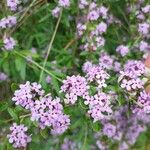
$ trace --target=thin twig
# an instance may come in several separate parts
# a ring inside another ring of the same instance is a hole
[[[27,115],[23,115],[18,118],[21,119],[31,116],[30,115],[32,114],[25,114]],[[6,124],[7,123],[14,120],[14,118],[10,118],[12,119],[6,120]]]
[[[84,144],[83,142],[82,150],[86,150],[85,145],[86,147],[87,136],[87,132],[88,128],[87,130],[87,125],[86,123],[85,131]]]
[[[41,71],[39,80],[39,84],[41,81],[43,76],[43,72],[45,68],[49,55],[52,47],[53,42],[55,38],[57,30],[58,30],[58,26],[59,26],[62,14],[62,10],[61,10],[57,23],[54,31],[50,42],[48,48],[47,52],[44,62],[42,69],[43,68]]]

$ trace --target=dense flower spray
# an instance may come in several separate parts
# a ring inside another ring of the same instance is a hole
[[[7,136],[9,140],[9,142],[13,144],[13,147],[18,148],[26,147],[27,145],[27,143],[31,142],[31,136],[27,135],[26,133],[28,128],[23,125],[24,124],[19,125],[18,126],[15,122],[10,128],[11,133],[7,135]]]

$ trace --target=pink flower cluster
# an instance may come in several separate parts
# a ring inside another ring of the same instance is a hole
[[[108,75],[107,72],[103,69],[104,68],[98,65],[93,65],[88,71],[86,74],[86,77],[89,82],[93,82],[97,84],[99,89],[103,87],[105,87],[108,85],[105,83],[107,78],[108,80],[110,76],[109,77],[109,73]]]
[[[70,0],[58,0],[58,6],[55,7],[52,11],[52,16],[56,18],[58,18],[59,15],[62,8],[66,8],[70,7]]]
[[[52,128],[51,131],[52,134],[61,134],[67,130],[69,125],[70,125],[70,121],[69,116],[64,114],[63,111],[63,107],[60,102],[60,98],[52,99],[51,95],[49,93],[47,97],[43,94],[45,93],[40,84],[35,83],[37,82],[31,83],[28,81],[24,84],[19,85],[20,89],[15,91],[14,96],[12,99],[15,103],[16,105],[20,105],[26,109],[29,109],[31,113],[31,119],[32,121],[36,121],[38,122],[41,129],[43,129],[46,127],[50,127]]]
[[[122,57],[126,56],[129,52],[129,48],[127,46],[121,45],[116,48],[116,52],[118,52]]]
[[[85,78],[78,75],[76,76],[72,75],[74,76],[69,77],[69,75],[66,80],[63,81],[63,85],[61,87],[61,92],[65,92],[66,93],[65,96],[65,103],[68,104],[74,104],[77,100],[78,97],[83,97],[83,98],[87,96],[89,87],[87,84],[87,82]]]
[[[40,100],[36,100],[33,107],[31,109],[31,120],[34,121],[38,121],[40,128],[44,129],[46,127],[50,127],[52,128],[51,132],[53,133],[51,134],[62,134],[67,129],[70,124],[70,121],[69,116],[65,115],[63,112],[63,107],[60,103],[60,99],[58,98],[57,98],[53,100],[51,96],[50,95],[45,97],[40,98]]]
[[[3,40],[4,45],[3,49],[9,51],[13,50],[16,44],[16,41],[11,37],[4,37]]]
[[[24,124],[19,125],[18,126],[15,122],[10,128],[11,133],[7,135],[7,139],[8,138],[10,143],[12,143],[14,148],[19,148],[26,147],[27,145],[27,143],[31,142],[31,138],[30,136],[26,134],[28,128],[23,125]]]
[[[98,139],[101,139],[101,141],[98,140],[97,143],[101,144],[98,146],[101,146],[103,140],[102,139],[103,136],[107,136],[110,139],[114,141],[119,141],[119,147],[118,145],[119,150],[121,150],[125,148],[127,149],[135,143],[141,132],[143,132],[147,129],[146,128],[143,123],[139,119],[137,115],[133,114],[132,113],[129,117],[127,114],[127,111],[128,107],[122,107],[120,108],[114,112],[113,113],[111,117],[102,121],[103,128],[102,126],[102,132],[98,132],[95,137]],[[107,147],[107,145],[103,145],[103,148]]]
[[[20,87],[20,89],[15,91],[14,95],[13,99],[12,97],[13,102],[14,100],[16,105],[20,105],[26,109],[30,109],[34,106],[34,102],[38,99],[40,98],[38,97],[44,96],[44,91],[41,86],[42,85],[35,83],[37,82],[31,83],[28,81],[24,84],[22,84],[18,87]]]
[[[145,68],[144,64],[140,61],[137,61],[131,60],[127,62],[124,66],[124,70],[120,72],[119,82],[121,82],[121,85],[120,86],[124,89],[132,93],[136,92],[137,90],[145,88],[144,87],[144,82],[140,79],[140,75],[141,77],[145,72]]]
[[[81,12],[80,15],[81,16],[78,22],[77,23],[77,35],[81,38],[83,38],[83,44],[79,47],[83,50],[91,51],[95,51],[98,49],[102,48],[105,44],[105,40],[103,36],[107,31],[107,29],[108,25],[114,22],[115,22],[115,20],[112,15],[109,15],[108,12],[108,8],[107,8],[103,6],[99,6],[98,2],[94,1],[90,3],[89,2],[89,1],[84,0],[80,0],[79,3],[79,7]]]
[[[12,16],[7,16],[9,17],[3,18],[0,20],[0,27],[2,28],[6,28],[11,27],[16,25],[17,21],[16,17]]]
[[[110,96],[105,93],[101,92],[98,92],[100,93],[94,95],[94,96],[87,98],[87,100],[85,100],[85,104],[89,104],[89,107],[88,114],[92,116],[91,117],[94,119],[94,123],[95,122],[99,120],[100,121],[104,119],[109,118],[112,112],[111,105]]]
[[[7,0],[7,5],[10,9],[12,11],[16,11],[19,3],[20,3],[19,0]]]

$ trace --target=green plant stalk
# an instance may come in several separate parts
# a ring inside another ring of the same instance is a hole
[[[62,9],[60,12],[59,18],[58,18],[56,26],[51,39],[49,44],[46,56],[44,60],[43,67],[42,68],[44,69],[42,69],[40,74],[39,83],[41,82],[43,75],[44,70],[49,56],[52,46],[54,40],[56,35],[57,29],[58,31],[58,26],[59,26],[62,15]]]
[[[57,79],[57,80],[61,82],[63,81],[52,73],[41,66],[36,62],[32,60],[30,60],[30,62],[40,69],[42,70],[51,76]],[[13,52],[15,53],[21,57],[27,60],[28,58],[22,54],[16,51]]]

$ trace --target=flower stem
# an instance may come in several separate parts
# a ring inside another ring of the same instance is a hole
[[[29,61],[37,67],[45,72],[59,81],[62,82],[62,80],[52,73],[41,66],[36,62],[30,59]],[[27,60],[28,58],[22,54],[16,51],[14,51],[16,54],[22,57]]]
[[[62,14],[62,9],[60,12],[59,18],[58,18],[56,26],[51,39],[49,44],[46,56],[44,61],[43,68],[41,71],[40,75],[39,82],[40,83],[42,79],[44,70],[49,56],[52,46],[54,40],[56,35],[57,29],[58,31],[58,26],[59,26]]]

